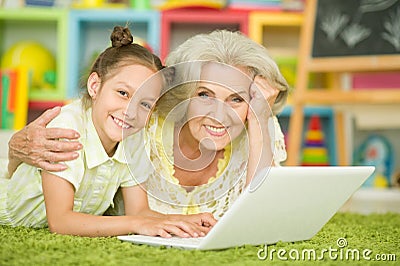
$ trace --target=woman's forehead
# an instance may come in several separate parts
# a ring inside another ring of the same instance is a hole
[[[200,80],[204,82],[208,82],[220,84],[234,91],[246,89],[247,91],[250,87],[252,81],[249,77],[249,73],[245,68],[241,67],[234,67],[227,65],[219,63],[214,62],[210,62],[203,65],[200,76]]]

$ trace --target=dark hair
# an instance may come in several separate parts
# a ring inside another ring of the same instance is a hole
[[[133,43],[133,37],[128,27],[115,26],[110,37],[111,42],[111,46],[104,50],[95,60],[90,70],[89,75],[95,71],[101,79],[101,89],[102,84],[116,73],[115,70],[121,67],[129,65],[136,64],[144,66],[155,71],[161,70],[163,67],[160,58],[141,45]],[[86,89],[83,92],[82,100],[85,108],[90,107],[92,101]]]

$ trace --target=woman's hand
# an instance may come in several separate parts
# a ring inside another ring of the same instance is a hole
[[[208,233],[211,228],[211,224],[215,224],[212,215],[202,214],[197,215],[166,215],[166,217],[143,217],[139,223],[137,227],[136,233],[146,235],[154,236],[169,237],[176,236],[185,238],[190,237],[199,237],[204,236]]]
[[[278,89],[271,87],[267,80],[261,76],[256,76],[250,88],[250,106],[247,117],[249,120],[258,119],[262,119],[267,118],[272,115],[272,108],[279,93]]]
[[[250,182],[258,171],[265,168],[273,165],[273,151],[271,148],[271,137],[269,134],[270,130],[274,133],[274,129],[267,128],[270,126],[269,119],[273,114],[271,109],[279,93],[278,89],[271,87],[267,80],[260,76],[256,76],[252,85],[250,88],[250,105],[247,117],[248,121],[249,147],[249,157],[246,181],[246,186]]]
[[[33,166],[49,171],[62,171],[66,169],[66,166],[58,163],[75,159],[78,157],[77,151],[81,149],[82,145],[76,141],[79,137],[79,134],[75,131],[70,129],[52,128],[46,128],[46,125],[56,117],[60,112],[60,106],[46,111],[38,118],[13,135],[8,144],[9,146],[9,164],[8,169],[10,177],[21,162],[24,162]],[[58,139],[66,139],[71,140],[70,142],[62,141],[58,141]]]

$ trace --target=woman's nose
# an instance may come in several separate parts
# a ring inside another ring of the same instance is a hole
[[[137,108],[135,108],[135,103],[132,102],[128,104],[127,105],[124,112],[123,111],[124,118],[128,120],[132,120],[136,118],[137,114]]]
[[[222,124],[225,122],[227,122],[226,120],[228,112],[230,107],[224,102],[216,99],[214,103],[214,118],[219,122]]]

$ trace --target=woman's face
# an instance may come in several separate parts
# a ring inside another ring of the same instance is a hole
[[[143,84],[150,76],[154,74],[154,71],[141,65],[129,65],[118,68],[115,75],[107,79],[100,87],[100,80],[95,72],[89,77],[88,86],[89,93],[92,97],[93,101],[92,108],[92,118],[97,132],[105,148],[110,147],[114,147],[116,143],[122,140],[122,138],[135,133],[143,128],[154,103],[159,96],[161,87],[154,83],[152,79]],[[95,80],[98,79],[98,82],[90,82],[91,79]]]
[[[207,63],[202,69],[200,80],[194,94],[190,100],[187,113],[187,125],[192,137],[205,148],[211,150],[220,150],[224,148],[244,130],[248,109],[248,103],[250,99],[249,92],[251,81],[243,68],[235,68],[225,65],[214,63]]]

